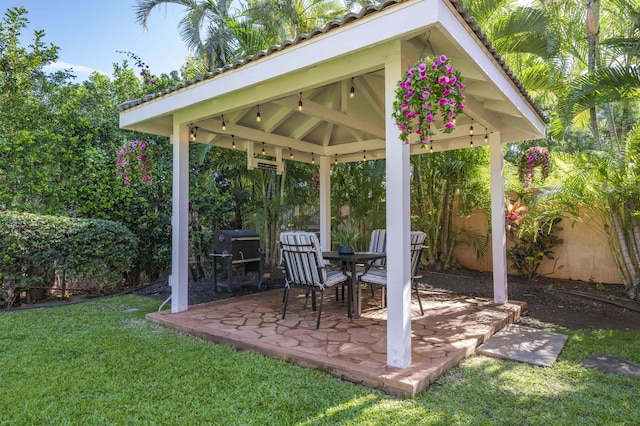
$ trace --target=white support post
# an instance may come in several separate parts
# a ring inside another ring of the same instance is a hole
[[[387,363],[390,367],[405,368],[411,363],[411,285],[410,260],[410,164],[409,160],[410,146],[400,141],[400,133],[391,114],[397,85],[403,73],[402,44],[399,42],[395,44],[396,50],[386,59],[385,70],[386,185],[387,275]]]
[[[320,243],[323,251],[327,251],[331,249],[331,241],[330,237],[331,227],[331,215],[330,211],[331,207],[330,188],[330,159],[326,156],[320,156],[319,161],[319,175],[320,215]]]
[[[183,312],[188,309],[188,238],[189,234],[188,225],[189,219],[188,214],[189,192],[189,163],[188,156],[189,152],[188,127],[174,122],[174,131],[171,138],[173,149],[172,222],[172,271],[170,279],[171,291],[171,313]]]
[[[503,149],[501,141],[501,136],[499,132],[495,132],[490,135],[489,140],[490,156],[491,209],[492,243],[493,275],[494,302],[501,305],[508,302],[507,276],[506,241],[505,216],[504,191],[504,172]]]

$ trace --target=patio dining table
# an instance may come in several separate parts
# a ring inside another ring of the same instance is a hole
[[[349,312],[349,316],[355,318],[359,318],[361,313],[361,306],[360,299],[361,299],[359,282],[357,276],[356,265],[387,257],[385,252],[355,252],[352,254],[343,254],[336,251],[330,251],[328,252],[323,252],[323,258],[326,260],[341,261],[350,273],[349,290],[350,305],[353,307],[353,315],[350,307]]]

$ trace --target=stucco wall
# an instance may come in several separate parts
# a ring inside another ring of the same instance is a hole
[[[557,234],[564,242],[553,249],[556,259],[545,259],[539,270],[540,274],[560,279],[567,279],[608,283],[622,283],[618,273],[603,232],[603,227],[597,219],[590,218],[588,214],[582,214],[583,222],[573,223],[565,218],[559,224],[563,229]],[[463,266],[472,270],[492,271],[492,259],[491,242],[485,256],[477,260],[470,246],[461,243],[453,251],[456,260]],[[454,224],[456,228],[464,227],[486,234],[488,230],[487,214],[482,211],[478,211],[467,218],[454,218]],[[512,274],[517,272],[510,267],[508,272]]]

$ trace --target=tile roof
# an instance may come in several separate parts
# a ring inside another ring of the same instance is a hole
[[[238,61],[204,74],[165,90],[146,95],[142,98],[126,101],[118,106],[118,110],[121,112],[133,107],[179,90],[199,82],[211,79],[218,75],[241,67],[248,63],[252,62],[307,40],[341,27],[364,17],[384,10],[407,0],[388,0],[376,5],[366,6],[357,13],[349,13],[340,20],[331,21],[321,28],[317,28],[308,33],[299,35],[294,40],[286,40],[282,44],[274,46]],[[491,43],[469,12],[463,5],[461,0],[449,0],[456,10],[489,52],[495,59],[522,94],[525,99],[529,102],[541,119],[548,123],[548,118],[535,102],[515,75]]]

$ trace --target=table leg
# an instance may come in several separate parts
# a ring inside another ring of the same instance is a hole
[[[353,297],[353,303],[354,313],[353,317],[356,319],[360,317],[361,310],[360,307],[360,288],[359,283],[357,279],[356,272],[356,266],[355,262],[351,262],[351,285]]]
[[[353,283],[352,279],[350,279],[348,285],[348,290],[347,305],[348,317],[351,318],[353,317],[352,313],[353,299]],[[343,262],[343,267],[347,268],[346,267],[346,262]]]

